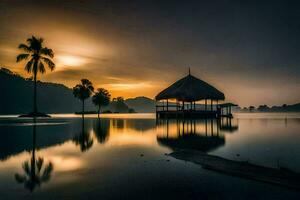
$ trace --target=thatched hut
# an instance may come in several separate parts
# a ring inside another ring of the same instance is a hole
[[[164,116],[171,116],[175,114],[176,116],[181,115],[194,117],[199,116],[216,116],[217,112],[218,105],[218,101],[225,99],[225,95],[220,91],[211,85],[191,75],[189,70],[189,74],[183,78],[177,81],[159,93],[155,98],[157,102],[156,110],[159,117]],[[196,102],[201,100],[205,100],[204,108],[196,108]],[[207,107],[207,103],[209,100],[211,104],[209,110]],[[177,102],[170,103],[172,100]],[[217,103],[213,106],[213,102]],[[215,110],[212,108],[215,107]]]

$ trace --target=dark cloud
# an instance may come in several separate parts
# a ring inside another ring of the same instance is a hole
[[[117,0],[113,1],[81,0],[52,1],[18,0],[1,0],[0,26],[0,56],[2,65],[7,65],[14,62],[13,49],[30,34],[39,34],[46,38],[50,46],[56,49],[57,55],[68,54],[79,56],[88,61],[80,68],[62,70],[46,75],[46,80],[62,81],[70,86],[83,76],[88,77],[98,84],[146,82],[161,85],[146,94],[152,97],[161,89],[187,73],[188,66],[192,68],[192,73],[224,90],[229,99],[245,105],[250,104],[269,103],[273,104],[292,103],[300,99],[300,94],[291,91],[300,89],[300,56],[300,1],[269,1],[237,1],[233,0],[203,1],[178,1],[174,0],[130,1]],[[255,96],[255,90],[259,95]]]

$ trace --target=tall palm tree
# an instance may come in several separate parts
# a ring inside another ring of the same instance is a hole
[[[17,63],[18,62],[25,60],[25,61],[30,60],[26,63],[25,68],[25,70],[29,73],[33,73],[34,85],[33,107],[33,115],[36,115],[38,113],[37,106],[37,75],[40,71],[40,73],[45,73],[46,71],[46,67],[48,67],[52,72],[55,68],[55,63],[50,59],[54,57],[54,53],[53,50],[43,46],[43,40],[44,39],[33,36],[32,37],[27,39],[27,44],[20,44],[18,48],[24,51],[24,53],[19,54],[16,59]]]
[[[94,90],[94,88],[91,82],[87,79],[82,79],[81,82],[81,84],[77,84],[74,88],[73,86],[73,92],[74,96],[82,101],[82,118],[84,118],[84,114],[85,100],[89,98],[92,94]]]
[[[105,106],[109,104],[111,95],[109,94],[108,90],[107,90],[103,88],[101,88],[97,89],[97,92],[93,95],[92,100],[95,105],[98,106],[98,119],[100,116],[100,110],[101,106]]]

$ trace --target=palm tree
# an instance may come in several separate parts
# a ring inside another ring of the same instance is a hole
[[[16,59],[17,63],[18,62],[25,60],[30,60],[26,63],[25,68],[25,70],[29,73],[33,73],[34,85],[33,107],[33,115],[37,115],[38,111],[37,110],[37,75],[40,71],[40,73],[45,73],[46,71],[46,67],[48,67],[52,72],[55,68],[55,63],[50,59],[54,57],[54,53],[53,50],[43,46],[43,40],[44,39],[33,36],[32,37],[27,39],[27,44],[20,44],[18,48],[24,51],[24,53],[19,54]]]
[[[94,87],[92,85],[91,81],[90,81],[87,79],[82,79],[81,82],[81,84],[77,84],[73,89],[73,92],[74,96],[82,101],[82,118],[84,118],[84,112],[85,100],[89,98],[92,94],[94,90]]]
[[[106,89],[102,88],[97,89],[97,92],[93,95],[92,100],[95,105],[98,106],[98,119],[100,116],[100,110],[101,106],[105,106],[109,104],[111,95],[109,93]]]

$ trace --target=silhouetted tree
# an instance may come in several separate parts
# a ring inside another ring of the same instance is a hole
[[[111,110],[116,113],[128,113],[130,108],[128,106],[125,102],[123,97],[116,97],[118,98],[113,98],[113,100],[110,105]],[[131,111],[134,112],[134,110]]]
[[[266,112],[270,110],[270,108],[266,105],[261,105],[256,109],[261,112]]]
[[[33,37],[27,39],[27,44],[20,44],[18,48],[24,51],[24,53],[18,55],[16,61],[19,62],[25,60],[30,60],[25,64],[25,69],[28,73],[32,73],[33,74],[34,86],[33,107],[33,114],[37,114],[38,113],[37,108],[37,75],[40,71],[40,73],[45,73],[46,71],[46,65],[52,72],[55,68],[55,63],[50,59],[54,57],[54,53],[53,50],[43,46],[43,41],[45,41],[41,38],[36,38],[35,36],[31,36]]]
[[[106,89],[102,88],[97,89],[97,92],[93,95],[92,100],[95,105],[98,106],[98,119],[100,116],[100,110],[101,106],[105,106],[109,104],[111,95],[109,93]]]
[[[249,111],[252,112],[256,109],[255,108],[254,106],[249,106]]]
[[[82,118],[84,118],[84,112],[85,100],[89,98],[92,94],[94,90],[94,88],[91,82],[87,79],[82,79],[81,82],[81,84],[77,84],[73,89],[73,92],[74,96],[82,101]]]

